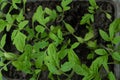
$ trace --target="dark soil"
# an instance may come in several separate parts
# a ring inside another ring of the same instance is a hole
[[[65,15],[64,20],[68,23],[72,25],[75,29],[76,30],[75,34],[78,36],[82,36],[82,37],[86,34],[87,30],[84,25],[82,26],[80,25],[80,21],[83,15],[89,11],[87,11],[89,4],[89,3],[85,1],[75,1],[70,5],[71,7],[71,9],[67,12],[65,12]],[[108,27],[109,25],[115,17],[115,12],[114,5],[112,3],[108,2],[102,2],[100,1],[96,3],[98,3],[98,4],[101,8],[102,9],[106,11],[110,14],[112,15],[112,20],[108,20],[105,15],[102,11],[97,11],[97,13],[95,15],[95,23],[93,24],[94,26],[95,35],[96,35],[94,39],[94,40],[97,39],[98,41],[98,43],[102,43],[105,44],[101,38],[100,37],[98,33],[98,29],[100,29],[100,28],[106,31],[108,31]],[[26,13],[25,15],[26,19],[32,20],[31,19],[33,14],[36,10],[36,8],[40,5],[44,6],[42,7],[47,7],[52,9],[56,9],[56,5],[58,5],[61,3],[57,1],[39,1],[37,2],[30,2],[26,4]],[[14,69],[10,64],[9,67],[7,68],[9,68],[7,72],[3,72],[5,77],[14,78],[12,79],[11,80],[15,79],[18,80],[28,80],[30,76],[31,75],[27,75],[21,72],[16,71],[15,67]],[[83,44],[83,45],[79,47],[76,49],[75,50],[78,56],[79,56],[83,63],[88,64],[86,65],[90,65],[92,63],[86,59],[87,57],[87,55],[90,51],[91,50],[87,48],[85,44]],[[49,72],[44,72],[40,75],[39,80],[50,80],[47,77],[48,73]],[[81,76],[79,76],[75,74],[72,78],[71,80],[81,80]],[[73,36],[69,36],[65,39],[71,38],[72,40],[72,42],[74,42],[77,40],[72,37]],[[51,23],[55,25],[56,24],[61,24],[56,21],[55,23]],[[61,76],[61,80],[64,80],[63,76]],[[10,47],[7,48],[11,49]],[[13,14],[14,12],[14,11],[12,12]],[[17,11],[15,12],[16,14],[17,12]],[[10,42],[9,40],[8,42]],[[11,79],[7,79],[9,80]]]

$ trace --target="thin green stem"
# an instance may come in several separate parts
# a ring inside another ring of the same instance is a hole
[[[74,71],[72,69],[72,71],[66,80],[71,80],[72,76],[74,75]]]
[[[3,68],[0,69],[0,73],[4,68],[4,67],[8,66],[12,61],[9,61],[8,63],[1,67]]]
[[[60,70],[59,70],[62,74],[68,77],[69,77],[69,75]]]
[[[3,52],[7,52],[2,48],[0,48],[0,50]]]
[[[40,71],[37,77],[37,80],[39,80],[39,78],[41,73]]]

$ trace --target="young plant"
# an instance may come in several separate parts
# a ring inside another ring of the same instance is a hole
[[[0,80],[2,80],[2,76],[4,76],[3,71],[7,71],[8,65],[15,67],[16,70],[22,72],[27,75],[33,75],[28,79],[31,80],[39,80],[40,76],[43,72],[47,71],[48,73],[47,77],[52,80],[61,80],[61,76],[65,76],[65,80],[69,80],[72,79],[72,78],[75,73],[78,75],[82,76],[84,78],[81,80],[102,80],[101,74],[102,74],[100,71],[103,67],[105,70],[109,80],[115,80],[115,78],[114,74],[111,69],[110,71],[109,64],[114,63],[119,63],[120,59],[119,49],[119,45],[115,47],[120,41],[120,36],[115,36],[117,32],[119,32],[120,28],[119,27],[120,19],[116,19],[113,23],[110,24],[109,29],[109,33],[106,32],[101,29],[99,31],[101,38],[105,41],[110,43],[103,45],[101,43],[100,47],[97,43],[97,40],[94,40],[94,31],[93,26],[94,20],[94,16],[99,7],[96,3],[95,0],[89,0],[90,5],[88,8],[88,13],[85,14],[80,22],[81,25],[85,25],[88,32],[87,33],[86,32],[84,37],[78,36],[75,35],[76,30],[67,22],[65,22],[64,17],[64,13],[69,10],[70,10],[70,8],[69,4],[72,3],[72,0],[62,0],[60,5],[56,6],[56,10],[54,9],[50,9],[47,7],[43,8],[43,6],[39,5],[33,15],[31,20],[26,19],[25,14],[25,6],[27,1],[25,0],[12,0],[11,2],[7,1],[0,0],[0,5],[1,3],[0,10],[1,8],[0,17],[0,70]],[[82,59],[78,56],[75,50],[77,48],[83,44],[86,44],[88,48],[89,48],[91,51],[90,55],[88,52],[88,59],[89,59],[93,60],[90,66],[86,66],[88,65],[84,63],[82,63]],[[7,41],[9,35],[10,37],[10,43],[13,44],[8,46],[14,46],[15,50],[13,51],[6,49]],[[9,10],[4,13],[3,9],[7,6],[5,5],[10,5]],[[69,35],[76,39],[76,41],[72,43],[72,39],[67,37]],[[14,9],[18,10],[18,13],[11,13]],[[108,59],[111,59],[111,56],[114,62],[109,62]],[[52,23],[57,22],[61,23],[62,24],[57,24],[55,25]],[[106,13],[107,16],[110,20],[110,15]],[[18,4],[22,4],[22,8],[17,5]],[[3,13],[5,16],[2,17]]]

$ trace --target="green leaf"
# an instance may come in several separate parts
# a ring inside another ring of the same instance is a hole
[[[109,80],[116,80],[115,75],[114,76],[113,72],[109,72],[108,76]]]
[[[44,54],[40,54],[39,57],[38,56],[35,62],[36,69],[37,68],[41,68],[43,66],[44,58]]]
[[[108,18],[110,21],[112,17],[109,13],[105,13],[107,18]]]
[[[48,46],[49,42],[43,41],[41,41],[39,47],[42,49]]]
[[[94,7],[93,6],[89,6],[88,8],[89,10],[93,10],[94,12]]]
[[[52,13],[52,10],[48,8],[45,8],[45,12],[49,15],[53,14]]]
[[[32,17],[33,22],[38,21],[39,23],[40,24],[44,26],[46,26],[44,25],[48,22],[46,21],[45,20],[44,15],[45,13],[42,8],[42,6],[39,6],[33,16],[33,19]]]
[[[1,19],[0,20],[0,32],[2,32],[5,28],[5,27],[7,24],[7,22]]]
[[[45,29],[43,26],[39,25],[38,24],[35,28],[35,29],[38,33],[42,33],[46,30]]]
[[[15,68],[16,67],[17,70],[21,70],[25,68],[23,68],[23,63],[19,61],[13,61],[12,64]],[[25,64],[24,67],[26,67]]]
[[[105,59],[108,59],[108,56],[101,56],[97,58],[92,62],[92,63],[90,67],[91,70],[95,72],[97,72],[100,67],[103,63],[103,62],[107,60]]]
[[[85,76],[84,77],[82,80],[91,80],[97,75],[94,73],[90,73],[92,74],[89,74]]]
[[[24,58],[20,60],[19,57],[17,61],[12,61],[12,64],[16,69],[21,71],[27,74],[29,74],[27,73],[31,74],[31,69],[32,65],[29,59],[28,55],[27,55],[23,57]]]
[[[24,20],[23,11],[22,9],[16,19],[19,23],[21,21]]]
[[[18,30],[14,30],[11,37],[11,40],[13,40],[18,32]]]
[[[86,23],[89,23],[91,19],[91,17],[94,15],[90,14],[84,14],[86,15],[82,16],[82,20],[80,22],[81,26],[82,25]]]
[[[23,71],[25,73],[30,73],[31,75],[31,67],[32,63],[31,62],[31,57],[33,60],[33,57],[31,53],[32,53],[32,49],[33,49],[31,45],[27,44],[25,47],[24,51],[18,58],[17,56],[17,60],[12,61],[12,65],[18,70]],[[37,54],[36,53],[36,55],[37,55]]]
[[[112,58],[115,60],[120,61],[120,53],[119,52],[115,52],[113,53],[112,54]]]
[[[109,66],[108,62],[108,58],[107,56],[103,63],[103,66],[107,73],[108,71],[109,73]]]
[[[61,26],[60,25],[56,26],[51,25],[50,28],[50,29],[53,33],[57,33],[60,28],[61,31]]]
[[[85,40],[81,37],[74,36],[76,37],[74,38],[76,38],[78,42],[83,43],[84,41]]]
[[[94,53],[89,53],[87,56],[88,61],[90,59],[94,59]]]
[[[36,69],[35,72],[35,74],[38,74],[42,71],[40,69]]]
[[[58,39],[58,38],[54,33],[50,32],[49,35],[49,36],[52,40],[57,41]]]
[[[68,59],[72,64],[71,65],[81,64],[80,63],[80,61],[78,57],[75,52],[71,49],[69,49],[68,55]]]
[[[120,23],[120,19],[115,19],[110,25],[109,29],[109,33],[111,41],[112,41],[114,37],[116,32],[118,31],[119,33],[120,28],[119,27]]]
[[[7,20],[9,24],[12,24],[13,23],[13,19],[11,14],[7,13],[6,18],[6,22]]]
[[[3,76],[0,70],[0,80],[3,80]]]
[[[60,73],[55,66],[49,63],[47,63],[48,68],[51,73],[55,74],[60,75]]]
[[[70,7],[68,5],[73,1],[71,0],[62,0],[61,5],[64,11],[66,11],[70,9]]]
[[[0,12],[0,18],[3,18],[5,15],[3,12]]]
[[[51,13],[50,17],[53,21],[56,20],[57,16],[58,16],[56,10],[52,10],[52,15]]]
[[[6,34],[4,34],[0,42],[2,48],[3,48],[6,42]]]
[[[76,43],[72,44],[71,49],[73,49],[77,48],[80,44],[79,42],[74,42]]]
[[[89,13],[94,14],[96,12],[93,10],[89,10],[88,9]],[[94,16],[95,15],[91,16],[91,21],[94,22]]]
[[[49,36],[47,32],[45,30],[44,32],[40,34],[40,35],[42,39],[45,38]]]
[[[94,37],[94,33],[91,31],[90,31],[85,35],[84,40],[85,41],[87,41]]]
[[[3,57],[4,55],[2,51],[0,51],[0,57]]]
[[[25,29],[27,32],[28,33],[27,40],[32,40],[34,37],[35,33],[34,29],[31,29],[28,25]]]
[[[94,80],[102,80],[101,77],[99,73],[95,73],[95,75]]]
[[[111,24],[110,23],[109,31],[110,39],[112,40],[115,34],[115,26]]]
[[[29,23],[27,22],[29,21],[25,20],[23,21],[18,24],[19,30],[21,30]]]
[[[70,7],[64,7],[63,10],[65,11],[70,10]]]
[[[5,65],[3,61],[0,61],[0,67]]]
[[[56,7],[56,8],[58,12],[62,12],[62,8],[59,6]]]
[[[97,41],[96,40],[94,41],[88,41],[87,44],[89,48],[97,48]]]
[[[57,35],[59,39],[63,40],[63,35],[61,29],[58,29],[57,34]]]
[[[116,44],[116,46],[119,42],[120,44],[120,36],[116,36],[112,41],[112,43]]]
[[[55,60],[56,56],[56,49],[54,45],[55,44],[50,44],[48,47],[48,55],[53,57]]]
[[[62,70],[64,72],[70,71],[72,68],[71,62],[66,62],[62,65],[61,66],[60,70]]]
[[[75,31],[74,28],[69,24],[65,22],[64,23],[66,28],[72,35]]]
[[[16,9],[18,9],[17,5],[16,4],[16,3],[20,3],[22,1],[20,0],[12,0],[12,6]]]
[[[61,5],[63,8],[68,5],[73,1],[71,0],[62,0]]]
[[[48,20],[52,20],[53,21],[57,18],[57,14],[55,10],[52,10],[48,8],[45,8],[46,15],[47,13],[49,16],[45,18],[47,19],[48,17]]]
[[[98,6],[97,5],[95,0],[89,0],[90,5],[94,7]]]
[[[35,78],[34,76],[29,79],[31,80],[36,80],[36,76]]]
[[[106,55],[107,53],[105,49],[96,49],[95,52],[96,54],[101,55]]]
[[[4,55],[7,60],[13,60],[17,59],[17,55],[16,55],[13,53],[9,52],[5,52]]]
[[[8,22],[6,30],[9,31],[11,28],[13,24],[14,20],[11,14],[7,13],[6,18],[7,23]]]
[[[61,44],[62,40],[59,39],[54,33],[50,32],[49,34],[49,38],[53,40],[55,44],[56,45],[57,45]]]
[[[57,14],[55,10],[50,10],[49,8],[45,8],[45,11],[49,16],[45,18],[45,21],[50,22],[48,21],[53,21],[57,18]]]
[[[27,55],[31,56],[31,52],[33,51],[33,46],[31,44],[27,44],[25,45],[24,54]],[[25,57],[25,56],[24,55],[24,57]],[[28,56],[28,58],[29,58],[29,57]]]
[[[91,15],[91,21],[94,22],[94,15]]]
[[[5,9],[4,8],[8,3],[3,1],[0,7],[1,10]]]
[[[38,41],[40,42],[36,42],[33,47],[34,47],[34,48],[38,53],[40,49],[43,49],[49,45],[49,43],[45,41]]]
[[[13,31],[12,36],[15,36],[13,37],[15,38],[11,37],[13,38],[13,43],[20,52],[23,52],[25,44],[26,37],[27,36],[19,31],[18,32],[14,31]]]
[[[54,44],[50,44],[48,47],[47,52],[48,52],[48,56],[50,56],[50,59],[53,59],[55,64],[57,65],[55,66],[59,66],[59,62],[58,55],[56,51],[56,48]]]
[[[73,68],[73,69],[75,72],[76,73],[79,75],[84,75],[82,76],[88,75],[89,71],[89,67],[88,69],[86,65],[81,65],[83,66],[76,64]]]
[[[101,30],[99,30],[100,35],[102,38],[103,39],[106,41],[110,41],[110,39],[108,35],[105,31]]]
[[[58,55],[61,60],[66,56],[69,50],[67,49],[63,50],[62,49],[59,53],[59,55]]]

